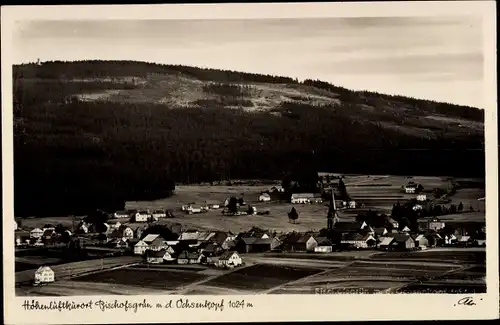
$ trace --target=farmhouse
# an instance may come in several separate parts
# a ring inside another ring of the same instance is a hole
[[[428,241],[428,245],[429,247],[433,247],[440,246],[444,244],[444,241],[442,237],[437,233],[429,233],[425,234],[425,237]]]
[[[393,241],[391,243],[391,248],[394,250],[411,250],[415,248],[415,241],[410,235],[404,234],[398,234],[393,237]]]
[[[134,238],[134,231],[129,227],[123,225],[116,229],[110,233],[109,237],[112,238],[119,238],[130,239]]]
[[[30,238],[34,238],[36,239],[41,238],[44,233],[45,232],[41,229],[39,228],[35,228],[30,231]]]
[[[305,234],[298,239],[296,243],[296,250],[299,251],[304,251],[313,252],[315,247],[317,247],[318,244],[316,240],[313,235],[309,234]]]
[[[50,267],[46,266],[41,266],[35,271],[34,278],[35,283],[47,283],[54,282],[55,280],[55,274],[53,270]]]
[[[53,228],[48,228],[44,229],[44,231],[42,235],[42,238],[47,240],[52,238],[55,234],[55,229]]]
[[[355,209],[356,207],[356,202],[354,201],[349,201],[348,203],[348,207],[351,209]]]
[[[277,192],[281,193],[285,191],[283,187],[281,186],[274,186],[272,187],[271,187],[270,191],[273,193]]]
[[[150,246],[143,240],[139,240],[134,246],[134,254],[136,255],[140,255],[144,254],[147,249]]]
[[[179,241],[192,241],[197,242],[199,237],[199,232],[196,230],[188,230],[183,232],[182,232],[179,238]]]
[[[378,237],[382,237],[389,233],[387,229],[388,228],[382,227],[376,227],[375,229],[374,227],[374,232],[377,238]]]
[[[405,193],[410,194],[414,194],[416,192],[417,186],[414,184],[407,184],[405,187]]]
[[[382,250],[389,250],[391,244],[394,238],[391,236],[387,236],[385,237],[380,237],[379,240],[378,248]]]
[[[456,238],[456,244],[462,246],[467,246],[471,244],[472,242],[471,237],[466,235],[457,235]]]
[[[251,245],[251,251],[254,252],[263,252],[270,251],[271,249],[271,245],[273,241],[273,239],[269,238],[257,238]]]
[[[348,233],[343,236],[342,237],[340,242],[342,246],[353,247],[357,249],[364,248],[374,247],[376,246],[376,242],[375,238],[371,235],[369,234],[363,235],[356,233]]]
[[[145,253],[146,262],[152,264],[160,264],[164,262],[170,262],[175,260],[171,255],[170,253],[165,250],[154,251],[148,249]]]
[[[408,226],[404,226],[406,227],[402,227],[404,228],[399,231],[402,233],[407,233],[411,232],[411,230]]]
[[[201,257],[202,255],[192,252],[185,251],[181,252],[177,258],[177,263],[180,264],[196,264],[200,263]]]
[[[29,242],[30,237],[30,233],[26,231],[20,230],[16,230],[15,233],[15,244],[18,245],[24,244]]]
[[[120,238],[116,240],[116,245],[115,243],[116,248],[127,248],[129,247],[129,243],[127,239],[121,238]]]
[[[292,204],[297,204],[316,203],[321,203],[322,201],[321,197],[312,193],[294,193],[296,194],[292,194],[291,201]]]
[[[441,220],[437,218],[430,219],[432,220],[428,222],[428,226],[427,229],[433,231],[438,231],[444,228],[445,227],[445,223],[441,221]]]
[[[152,212],[152,216],[154,220],[158,220],[160,218],[166,218],[167,215],[165,210],[161,209],[157,209]]]
[[[137,211],[134,215],[134,221],[137,222],[146,222],[150,219],[151,215],[148,211],[144,210],[140,211]]]
[[[420,195],[417,195],[416,199],[418,200],[416,201],[424,202],[428,199],[427,198],[425,194],[419,194]]]
[[[455,235],[451,234],[452,235],[446,235],[444,238],[445,244],[448,245],[454,244],[457,238],[456,239]]]
[[[267,193],[262,193],[259,197],[259,201],[262,202],[269,202],[271,199],[270,195]]]
[[[282,245],[280,246],[282,251],[289,251],[293,252],[298,250],[297,242],[302,236],[302,234],[294,232],[290,232],[292,233],[285,234],[279,237],[279,241],[281,241]]]
[[[252,237],[240,237],[237,241],[236,243],[237,251],[241,253],[249,253],[251,252],[253,247],[252,246],[255,241],[257,241],[258,238]]]
[[[427,238],[426,238],[424,234],[420,234],[415,237],[415,247],[419,248],[420,249],[425,249],[429,247],[429,242]]]
[[[158,251],[162,250],[166,250],[170,247],[169,246],[166,241],[161,236],[157,236],[154,240],[149,243],[149,250]]]
[[[129,218],[131,217],[131,213],[128,211],[116,211],[113,216],[116,219],[120,219]]]
[[[332,251],[332,246],[333,246],[331,241],[325,237],[317,237],[316,239],[317,245],[314,249],[314,252],[327,253],[333,252]]]
[[[226,252],[220,256],[216,264],[217,267],[225,267],[238,266],[242,264],[242,260],[238,253],[234,251],[228,251]]]
[[[207,243],[202,249],[201,247],[200,253],[204,254],[206,256],[215,256],[219,255],[223,252],[223,248],[213,243]]]

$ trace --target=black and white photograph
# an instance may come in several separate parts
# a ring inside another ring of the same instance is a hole
[[[177,297],[243,296],[271,295],[276,299],[290,295],[452,294],[456,304],[473,304],[474,294],[487,294],[487,259],[497,258],[489,237],[497,238],[497,162],[488,165],[485,142],[497,140],[486,138],[486,123],[496,131],[495,94],[485,92],[487,72],[486,59],[485,14],[480,12],[412,14],[397,15],[385,10],[372,15],[317,16],[207,17],[148,17],[130,14],[107,19],[97,13],[75,19],[79,9],[74,7],[66,18],[53,8],[40,18],[21,16],[10,24],[9,71],[12,96],[2,109],[10,112],[12,166],[2,172],[11,171],[11,207],[4,211],[4,233],[10,232],[11,259],[13,291],[16,298],[163,295]]]

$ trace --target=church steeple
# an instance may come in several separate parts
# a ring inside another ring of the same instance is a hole
[[[336,222],[338,222],[338,214],[337,214],[335,198],[333,188],[332,191],[332,196],[327,216],[327,229],[329,230],[333,230],[333,228]]]

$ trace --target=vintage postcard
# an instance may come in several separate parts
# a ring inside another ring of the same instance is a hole
[[[493,319],[499,316],[498,247],[498,181],[495,1],[421,2],[80,6],[2,7],[2,127],[4,315],[6,324],[54,324],[255,321],[327,321]]]

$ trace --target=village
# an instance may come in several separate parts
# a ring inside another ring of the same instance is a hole
[[[293,206],[286,217],[292,227],[296,223],[303,206],[327,206],[328,210],[323,218],[325,227],[319,230],[303,231],[277,231],[254,226],[247,230],[234,233],[230,231],[198,229],[181,225],[183,215],[194,215],[215,212],[227,218],[244,217],[250,215],[267,215],[272,212],[265,208],[267,203],[285,198],[285,189],[277,184],[247,202],[243,197],[231,196],[221,202],[189,203],[183,205],[174,212],[168,209],[151,209],[107,212],[97,211],[95,215],[73,220],[71,228],[61,225],[49,225],[27,229],[16,221],[15,232],[16,262],[26,260],[41,250],[51,251],[60,250],[83,262],[98,259],[107,259],[119,256],[134,258],[133,262],[148,265],[198,265],[214,269],[231,270],[244,266],[255,255],[266,253],[276,256],[304,258],[303,254],[307,254],[307,259],[320,259],[339,252],[402,252],[425,251],[440,248],[467,249],[473,247],[485,247],[485,222],[449,223],[432,213],[426,215],[423,211],[437,210],[436,203],[428,207],[432,200],[423,193],[421,184],[416,184],[411,178],[400,188],[408,200],[394,204],[391,216],[369,209],[338,190],[338,179],[334,182],[328,180],[325,184],[334,184],[333,188],[323,185],[323,194],[303,193],[292,193],[288,203]],[[33,274],[16,281],[20,285],[28,284],[38,286],[56,281],[59,277],[47,262],[36,269],[16,270]],[[338,215],[348,212],[355,216],[346,221]],[[409,221],[409,214],[417,216],[416,222]],[[461,206],[451,208],[460,211],[467,209]],[[259,212],[255,206],[259,204]]]

